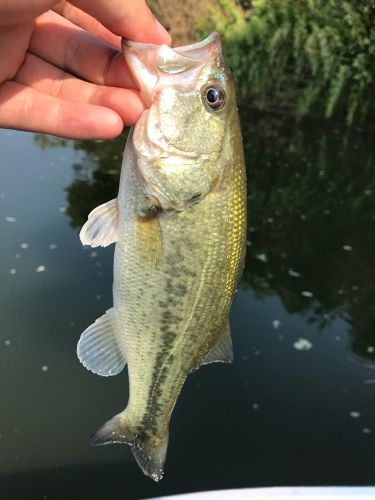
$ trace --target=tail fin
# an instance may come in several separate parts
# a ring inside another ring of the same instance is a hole
[[[143,473],[157,482],[163,478],[164,470],[164,465],[168,444],[168,431],[161,438],[147,434],[143,431],[139,432],[131,427],[128,422],[124,413],[120,413],[105,423],[89,440],[92,445],[101,445],[113,443],[124,443],[130,445],[134,456]]]

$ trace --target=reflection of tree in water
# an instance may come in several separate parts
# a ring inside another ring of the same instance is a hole
[[[110,200],[117,196],[118,184],[123,151],[126,140],[127,132],[110,141],[82,141],[84,140],[71,141],[39,134],[35,136],[36,143],[43,149],[49,147],[63,147],[68,146],[85,153],[81,163],[77,163],[73,165],[73,169],[76,175],[76,178],[71,185],[66,188],[68,205],[67,214],[73,227],[81,227],[87,219],[88,213],[100,204]]]
[[[352,350],[366,358],[375,359],[371,346],[375,344],[375,183],[374,158],[371,147],[371,138],[357,132],[344,129],[323,128],[321,123],[291,123],[268,115],[251,120],[243,113],[245,149],[248,167],[249,201],[249,244],[243,284],[251,287],[259,298],[276,293],[290,313],[299,312],[322,328],[335,317],[344,317],[351,324]],[[88,213],[96,206],[116,196],[119,172],[125,138],[121,137],[112,141],[99,142],[75,141],[74,148],[86,152],[82,164],[73,166],[78,177],[68,188],[68,214],[74,227],[81,226],[85,221]],[[55,144],[55,139],[48,139],[49,145]]]
[[[375,355],[366,349],[375,342],[375,270],[374,266],[375,248],[375,171],[370,138],[346,129],[325,129],[315,123],[297,124],[275,123],[266,116],[253,123],[247,123],[244,135],[248,137],[245,144],[249,170],[249,191],[250,245],[244,279],[261,296],[277,292],[289,312],[306,312],[308,319],[322,327],[334,317],[341,316],[351,323],[352,349],[361,355],[375,359]]]

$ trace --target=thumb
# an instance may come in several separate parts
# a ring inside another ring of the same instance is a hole
[[[23,23],[31,20],[48,10],[55,4],[57,3],[57,0],[15,0],[7,2],[0,2],[0,26],[6,26]]]
[[[135,41],[159,44],[165,43],[170,44],[172,39],[168,33],[154,17],[151,11],[144,0],[71,0],[71,3],[95,18],[115,34]]]

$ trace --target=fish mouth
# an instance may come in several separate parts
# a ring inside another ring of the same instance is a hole
[[[220,37],[217,32],[213,32],[207,37],[199,42],[179,47],[173,48],[166,45],[158,45],[132,41],[124,38],[122,40],[122,47],[124,56],[131,73],[140,90],[141,96],[147,107],[150,107],[157,92],[163,87],[169,85],[184,85],[188,80],[190,87],[192,82],[197,78],[202,68],[212,60],[222,55]]]
[[[180,47],[171,48],[166,45],[158,45],[141,42],[132,41],[132,40],[122,37],[121,42],[124,53],[129,47],[138,50],[142,50],[149,49],[155,47],[167,47],[171,50],[179,53],[188,57],[190,52],[190,57],[194,56],[199,60],[200,53],[202,49],[206,49],[212,46],[218,48],[221,54],[220,36],[218,32],[213,32],[201,41],[192,44],[188,44]]]

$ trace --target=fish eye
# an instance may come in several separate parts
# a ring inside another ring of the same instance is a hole
[[[225,102],[225,94],[224,90],[220,87],[215,85],[209,85],[204,91],[204,98],[207,104],[210,108],[214,110],[218,110],[222,108]]]

